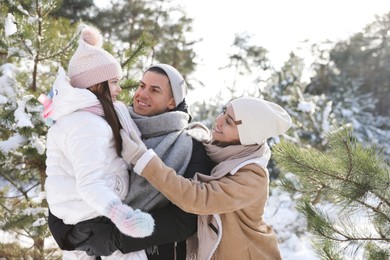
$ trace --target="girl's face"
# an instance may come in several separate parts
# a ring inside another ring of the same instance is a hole
[[[220,115],[219,114],[215,120],[215,125],[211,132],[213,140],[218,142],[218,143],[227,145],[232,144],[240,144],[238,131],[237,124],[239,124],[236,120],[232,106],[229,104],[227,108]]]
[[[111,97],[113,102],[116,101],[116,97],[119,95],[122,90],[119,84],[119,78],[115,79],[108,80],[109,90],[110,88]]]

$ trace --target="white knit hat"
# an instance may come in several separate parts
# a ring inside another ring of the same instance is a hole
[[[168,76],[170,83],[176,107],[183,101],[187,93],[187,86],[185,81],[183,77],[178,70],[171,66],[172,65],[164,64],[157,64],[149,67],[146,71],[147,71],[152,68],[157,67],[163,70]]]
[[[96,28],[89,26],[83,25],[84,27],[81,32],[78,48],[70,60],[68,68],[68,74],[72,86],[79,88],[87,88],[96,84],[112,79],[122,77],[122,70],[118,61],[109,53],[102,48],[103,43],[102,36]]]
[[[290,127],[292,123],[291,119],[287,112],[283,108],[276,104],[262,99],[248,97],[236,98],[230,102],[232,106],[235,116],[235,120],[242,123],[237,124],[240,141],[243,145],[261,144],[269,138],[275,136],[285,133]]]

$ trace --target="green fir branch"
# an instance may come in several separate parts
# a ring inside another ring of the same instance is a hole
[[[365,253],[369,254],[368,244],[373,244],[372,248],[376,247],[381,244],[388,244],[390,240],[389,167],[380,150],[373,146],[365,147],[354,138],[351,127],[336,127],[326,135],[328,142],[326,150],[322,151],[312,148],[301,148],[297,145],[284,140],[273,147],[273,156],[278,166],[287,172],[293,173],[296,177],[285,176],[280,182],[283,187],[303,195],[299,200],[298,211],[306,216],[308,224],[308,230],[314,234],[319,240],[316,252],[326,259],[340,259],[341,253],[349,248],[356,251],[365,246]],[[382,250],[372,249],[371,255],[384,255],[389,254],[390,250],[388,246]],[[333,207],[324,211],[313,205],[321,205],[321,201],[329,201]],[[358,217],[365,219],[373,229],[368,231],[365,225],[360,226],[355,222]],[[360,212],[368,212],[367,215],[362,216]],[[348,244],[345,248],[341,249],[344,244]],[[337,219],[331,219],[328,213],[333,217]],[[335,211],[327,211],[333,208]]]

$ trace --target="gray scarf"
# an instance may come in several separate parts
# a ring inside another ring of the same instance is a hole
[[[167,166],[172,168],[180,175],[184,174],[192,155],[192,138],[184,131],[188,124],[189,115],[181,111],[168,112],[155,116],[148,117],[139,115],[134,112],[131,106],[129,110],[131,117],[141,132],[143,140],[147,148],[152,148]],[[145,211],[165,205],[168,201],[160,192],[150,185],[148,181],[131,171],[129,192],[124,202],[130,205],[134,208],[138,208]]]

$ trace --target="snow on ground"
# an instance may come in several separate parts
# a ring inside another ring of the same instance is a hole
[[[284,260],[313,260],[320,259],[314,252],[311,246],[310,235],[306,230],[306,220],[299,214],[295,208],[296,204],[291,194],[278,187],[272,188],[271,186],[270,191],[270,196],[265,211],[264,219],[266,223],[272,226],[276,233],[278,238],[280,251]]]

